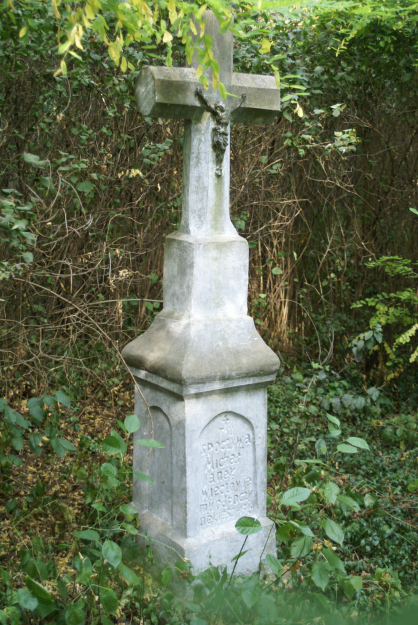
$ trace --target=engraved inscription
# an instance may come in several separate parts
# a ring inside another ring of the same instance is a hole
[[[242,516],[252,513],[256,504],[254,452],[254,434],[252,426],[244,417],[231,413],[225,413],[214,418],[200,434],[199,447],[201,482],[199,517],[199,524],[201,529],[236,520]]]

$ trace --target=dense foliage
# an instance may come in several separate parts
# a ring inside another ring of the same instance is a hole
[[[201,19],[203,5],[169,2],[59,4],[59,2],[0,2],[0,317],[0,447],[2,514],[8,531],[1,545],[1,622],[107,623],[133,615],[156,623],[163,613],[171,623],[269,623],[310,621],[388,622],[417,585],[417,298],[416,294],[417,234],[417,14],[413,2],[305,2],[294,8],[287,2],[208,4],[235,35],[234,64],[237,71],[275,74],[282,92],[283,113],[271,128],[232,128],[231,216],[237,229],[249,241],[251,266],[249,308],[264,338],[281,354],[283,366],[269,397],[269,512],[278,527],[278,554],[269,563],[272,573],[268,585],[256,575],[244,580],[213,568],[196,579],[185,562],[161,572],[157,584],[147,574],[153,552],[139,553],[135,542],[140,520],[129,504],[132,430],[131,381],[118,358],[118,348],[146,329],[161,309],[164,235],[178,227],[180,221],[183,124],[140,118],[134,99],[134,82],[143,64],[184,64],[193,44],[191,14]],[[22,472],[27,462],[35,463],[43,450],[43,464],[55,478],[25,483]],[[74,510],[50,496],[57,485],[71,485],[83,495]],[[87,427],[82,415],[91,408],[98,413],[110,411],[117,424]],[[180,580],[194,583],[189,602],[176,599],[172,591]],[[206,40],[201,63],[217,68]],[[41,537],[36,519],[53,529]],[[250,521],[243,533],[257,530]]]
[[[418,432],[415,419],[406,411],[398,417],[398,428],[394,432],[393,402],[374,387],[366,389],[351,384],[327,367],[315,366],[295,368],[269,389],[268,469],[269,475],[268,513],[277,525],[278,555],[266,557],[270,570],[267,581],[257,573],[250,577],[230,576],[221,568],[213,567],[196,576],[188,564],[181,559],[152,578],[153,562],[152,546],[139,550],[135,538],[142,533],[136,509],[129,504],[132,478],[131,435],[140,425],[134,414],[117,421],[117,429],[103,428],[101,416],[94,416],[93,432],[88,419],[81,420],[84,402],[76,399],[74,406],[60,390],[56,395],[65,410],[66,436],[77,442],[78,452],[71,459],[64,455],[70,444],[61,451],[52,438],[40,437],[46,455],[41,466],[46,468],[44,481],[21,482],[28,469],[19,462],[3,464],[2,498],[5,502],[4,526],[7,533],[0,542],[2,561],[0,576],[2,581],[0,622],[25,623],[31,618],[71,625],[85,622],[110,624],[116,618],[140,618],[157,623],[161,617],[173,624],[243,623],[265,625],[293,622],[306,625],[314,619],[316,623],[408,623],[404,610],[409,604],[413,616],[416,609],[412,595],[417,584],[417,543],[416,513],[418,485],[416,474]],[[40,426],[45,418],[54,419],[56,398],[46,397],[42,401],[30,401],[31,418],[35,415]],[[241,553],[245,554],[247,537],[259,530],[259,521],[244,516],[237,524],[237,530],[244,535]],[[29,437],[22,449],[15,448],[14,455],[22,453],[33,471],[37,453]],[[140,445],[162,447],[156,440],[140,440]],[[23,426],[16,411],[8,410],[18,425]],[[92,413],[103,413],[103,406],[94,406]],[[151,480],[143,473],[136,471],[137,478]],[[67,496],[57,498],[55,493],[67,491]],[[80,493],[69,495],[68,487]],[[58,463],[53,450],[62,458]]]
[[[165,234],[178,226],[181,202],[181,176],[182,124],[140,119],[133,96],[135,79],[142,65],[166,62],[165,44],[127,45],[123,51],[135,69],[125,74],[118,71],[96,33],[88,28],[83,36],[83,54],[66,61],[69,73],[54,75],[60,57],[53,43],[65,25],[45,3],[26,3],[14,11],[37,17],[29,36],[20,37],[21,19],[2,20],[0,55],[2,60],[0,103],[2,159],[1,189],[2,275],[21,279],[2,281],[1,375],[9,393],[27,393],[30,384],[39,394],[54,386],[80,385],[85,378],[102,394],[122,382],[117,368],[112,376],[101,376],[101,367],[113,368],[107,340],[98,334],[92,318],[113,341],[123,344],[147,327],[161,307],[162,247]],[[386,19],[377,19],[373,9],[360,19],[355,4],[345,3],[339,11],[322,2],[323,12],[290,13],[288,8],[257,15],[238,11],[234,57],[236,70],[264,73],[277,66],[281,79],[283,115],[272,128],[233,128],[231,212],[235,225],[251,244],[250,310],[265,337],[286,358],[306,352],[315,359],[318,333],[322,360],[329,351],[343,367],[352,341],[369,331],[370,313],[365,307],[352,309],[354,302],[410,287],[408,275],[388,273],[377,264],[368,269],[367,262],[395,255],[415,263],[417,216],[407,209],[416,205],[416,28],[412,8],[395,22],[388,2]],[[384,324],[382,348],[353,361],[358,372],[374,375],[376,384],[399,384],[400,378],[410,386],[408,358],[389,358],[384,344],[391,346],[402,331],[396,324]],[[172,63],[184,64],[184,48],[179,37],[172,38]],[[270,43],[263,48],[256,42],[262,31]]]

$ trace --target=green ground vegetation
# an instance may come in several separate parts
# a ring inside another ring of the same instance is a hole
[[[277,557],[268,556],[269,573],[230,577],[219,566],[196,576],[188,563],[180,559],[153,578],[148,571],[153,561],[152,545],[139,551],[135,538],[142,531],[137,512],[129,503],[132,477],[132,433],[139,425],[134,414],[118,420],[116,415],[129,411],[129,393],[119,393],[124,409],[68,397],[63,391],[27,402],[24,416],[3,401],[1,510],[4,530],[1,542],[2,622],[91,623],[135,622],[138,617],[146,622],[203,625],[238,622],[265,625],[284,623],[396,623],[408,606],[411,610],[417,588],[418,431],[416,413],[406,403],[400,411],[387,393],[345,379],[328,367],[315,364],[283,369],[269,391],[268,444],[268,511],[277,528]],[[259,529],[258,520],[244,517],[236,526],[243,535],[243,555],[246,537]],[[187,599],[178,598],[178,583],[191,587]],[[159,441],[147,440],[140,443],[158,449]],[[149,481],[144,472],[136,476]]]

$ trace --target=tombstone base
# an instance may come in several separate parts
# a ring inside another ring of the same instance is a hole
[[[248,552],[238,560],[236,571],[247,574],[256,570],[268,554],[275,554],[275,533],[272,523],[266,517],[267,476],[266,469],[267,383],[274,378],[274,373],[257,375],[237,380],[221,380],[182,385],[170,382],[146,371],[130,368],[153,416],[151,421],[146,404],[136,390],[135,412],[141,423],[140,429],[134,434],[134,455],[133,504],[138,510],[142,529],[152,541],[157,570],[172,565],[180,559],[187,557],[196,573],[213,564],[227,566],[230,572],[233,567],[232,558],[239,553],[245,538],[235,528],[236,521],[243,516],[256,517],[262,525],[262,531],[248,537],[245,547]],[[162,443],[163,448],[151,449],[142,445],[142,441],[152,438]],[[140,541],[144,547],[148,540],[141,537]]]
[[[161,570],[167,566],[173,567],[178,560],[187,560],[192,564],[193,572],[197,573],[204,570],[210,566],[226,566],[230,574],[236,561],[231,562],[234,555],[238,555],[242,547],[245,537],[238,533],[233,524],[229,526],[222,526],[207,530],[192,538],[184,538],[167,523],[158,518],[150,512],[142,512],[137,507],[141,521],[140,531],[147,534],[147,538],[141,537],[137,540],[141,548],[150,543],[153,551],[156,569]],[[234,572],[249,575],[259,570],[268,554],[276,555],[274,523],[266,517],[260,520],[263,529],[256,534],[248,536],[244,548],[245,554],[239,558]]]

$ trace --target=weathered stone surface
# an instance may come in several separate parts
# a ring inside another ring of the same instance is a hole
[[[164,118],[197,120],[201,119],[204,108],[195,95],[196,88],[201,86],[196,78],[196,70],[192,68],[160,67],[143,67],[136,86],[136,100],[141,113],[145,116],[156,118]],[[274,77],[261,75],[233,73],[231,79],[231,91],[235,96],[247,95],[245,105],[233,112],[232,121],[265,125],[272,123],[279,113],[280,109],[280,92],[277,88]],[[230,106],[235,102],[236,98],[229,96],[225,102],[226,106]]]
[[[227,109],[234,105],[237,98],[246,93],[246,102],[232,113],[232,121],[257,124],[271,124],[280,111],[280,92],[273,76],[233,73],[233,38],[230,30],[221,36],[219,23],[212,11],[204,11],[205,33],[212,37],[213,53],[220,66],[220,81],[225,85],[227,92],[233,94],[224,102]],[[196,69],[199,64],[195,54],[190,68],[167,67],[143,67],[136,86],[136,101],[142,114],[149,117],[183,119],[199,121],[205,109],[196,94],[196,88],[201,86],[196,77]],[[204,71],[209,81],[209,89],[205,94],[212,102],[219,101],[220,96],[212,91],[212,69]]]
[[[249,251],[247,241],[238,235],[229,216],[229,120],[268,124],[276,116],[281,103],[273,78],[232,73],[232,34],[220,35],[218,21],[212,13],[205,12],[206,34],[212,36],[214,54],[221,62],[221,80],[232,94],[247,96],[234,111],[237,98],[229,97],[223,108],[212,88],[199,97],[194,68],[143,68],[136,90],[137,104],[144,116],[186,119],[183,149],[184,168],[182,218],[179,230],[166,238],[164,264],[164,308],[147,331],[124,348],[123,355],[143,393],[152,415],[152,422],[140,394],[136,393],[135,410],[141,421],[141,429],[134,437],[160,439],[165,448],[151,450],[134,445],[134,468],[152,477],[153,485],[134,478],[133,502],[140,512],[141,526],[153,541],[154,552],[160,567],[173,563],[181,557],[188,558],[198,571],[212,563],[233,566],[230,561],[240,550],[243,538],[234,527],[239,517],[248,515],[259,518],[264,530],[246,541],[250,550],[238,563],[238,571],[253,571],[258,569],[260,554],[275,553],[274,527],[266,517],[266,385],[273,380],[279,366],[278,358],[260,337],[247,311]]]
[[[215,236],[203,238],[196,242],[195,238],[181,233],[176,233],[166,237],[164,279],[165,286],[164,295],[164,310],[173,312],[190,319],[225,318],[233,318],[247,315],[248,263],[248,242],[237,236]]]
[[[217,566],[226,566],[230,574],[234,565],[231,559],[240,552],[244,538],[233,526],[229,527],[223,526],[213,528],[201,533],[198,537],[186,538],[149,512],[144,512],[133,502],[142,519],[141,530],[147,533],[148,538],[139,538],[139,544],[144,547],[150,542],[153,550],[156,562],[172,566],[180,559],[186,559],[193,563],[194,571],[201,571],[212,565]],[[249,575],[258,571],[267,554],[276,554],[274,522],[265,517],[259,519],[263,529],[260,533],[250,536],[246,543],[245,548],[247,552],[238,562],[235,572]]]
[[[261,338],[255,328],[253,320],[246,315],[235,319],[223,318],[215,320],[188,320],[163,311],[154,321],[148,331],[129,344],[123,351],[123,356],[127,364],[131,367],[144,370],[183,387],[206,382],[225,381],[238,381],[248,377],[255,378],[259,375],[265,383],[273,378],[279,366],[277,357]]]
[[[212,148],[212,134],[215,124],[213,118],[209,112],[204,112],[200,122],[192,121],[185,121],[185,128],[183,150],[184,158],[183,181],[182,214],[181,224],[179,229],[181,233],[193,235],[200,239],[211,235],[225,235],[238,238],[237,232],[231,221],[229,213],[229,192],[230,162],[229,143],[226,149],[222,166],[222,176],[216,176],[216,170],[217,166],[215,153]]]
[[[136,411],[142,425],[135,438],[149,438],[158,432],[165,447],[151,451],[134,444],[134,470],[145,471],[156,483],[150,484],[134,478],[133,502],[140,512],[142,529],[147,529],[148,536],[169,548],[154,543],[154,548],[165,563],[174,563],[180,556],[189,558],[198,571],[212,564],[227,564],[231,570],[231,558],[239,552],[243,539],[234,528],[236,520],[242,516],[258,517],[264,528],[261,533],[250,540],[247,546],[250,550],[239,563],[239,571],[257,570],[261,553],[268,538],[267,553],[274,553],[274,531],[271,523],[266,517],[266,391],[264,385],[250,380],[238,387],[179,395],[140,380],[141,387],[153,416],[152,424],[143,401],[136,401]]]

